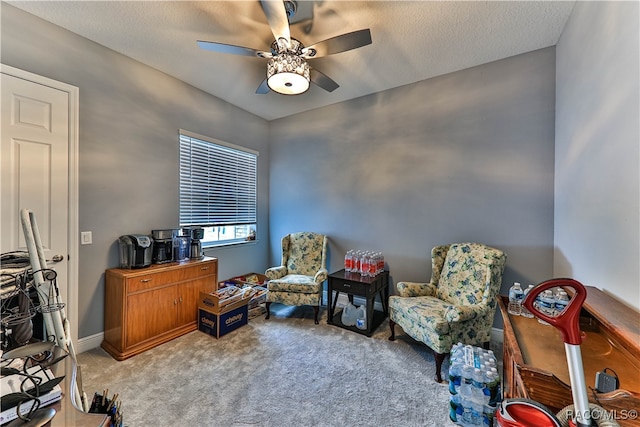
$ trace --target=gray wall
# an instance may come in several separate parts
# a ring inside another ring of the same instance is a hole
[[[147,233],[156,228],[175,228],[178,224],[178,132],[180,128],[258,150],[258,223],[257,242],[246,246],[207,251],[207,255],[219,257],[219,274],[222,279],[253,271],[263,271],[268,262],[268,126],[268,122],[142,64],[10,6],[2,2],[2,63],[79,87],[80,100],[79,147],[79,230],[93,232],[93,245],[79,247],[78,331],[80,339],[103,331],[104,269],[118,266],[117,236],[130,233]]]
[[[227,248],[208,253],[220,258],[220,278],[262,269],[279,262],[281,236],[291,231],[316,230],[331,236],[330,270],[341,268],[345,250],[354,248],[383,250],[394,282],[401,280],[427,280],[430,273],[429,252],[434,245],[456,241],[480,241],[507,251],[508,257],[502,292],[514,281],[535,283],[556,275],[571,275],[586,283],[603,287],[624,300],[638,301],[638,100],[628,96],[638,93],[637,3],[578,3],[556,50],[548,48],[268,123],[157,71],[2,3],[2,63],[80,87],[80,229],[93,231],[94,245],[80,247],[79,337],[102,332],[104,269],[117,265],[116,239],[120,234],[177,226],[177,130],[181,128],[259,150],[259,226],[257,243],[239,248]],[[554,171],[555,175],[555,257],[554,252]]]
[[[557,83],[555,215],[555,240],[554,275],[573,277],[584,283],[604,289],[629,305],[640,308],[640,168],[639,43],[639,4],[635,2],[577,2],[557,46]]]
[[[270,223],[272,264],[279,261],[279,238],[288,232],[309,230],[325,233],[330,237],[330,271],[342,268],[344,253],[351,248],[379,250],[384,253],[394,283],[401,280],[428,281],[431,269],[429,252],[433,246],[450,242],[477,241],[502,249],[508,255],[502,290],[504,294],[512,282],[535,283],[551,277],[553,254],[553,191],[554,157],[555,48],[551,47],[271,122],[270,159]]]

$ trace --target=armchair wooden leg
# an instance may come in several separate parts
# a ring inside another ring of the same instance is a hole
[[[314,306],[314,322],[315,324],[319,324],[319,318],[318,320],[319,312],[319,306]]]
[[[389,325],[391,333],[391,334],[388,339],[391,341],[395,341],[395,327],[396,323],[390,319],[389,320]]]
[[[270,308],[271,302],[266,302],[265,304],[266,310],[266,314],[265,319],[270,319]]]
[[[434,351],[434,355],[436,364],[436,372],[435,381],[439,383],[442,383],[441,368],[444,360],[448,353],[442,354]]]

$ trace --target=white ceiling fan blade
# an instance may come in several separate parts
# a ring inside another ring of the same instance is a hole
[[[197,43],[199,47],[203,49],[221,53],[232,54],[244,56],[258,57],[263,58],[271,58],[273,55],[269,52],[260,51],[250,48],[235,45],[231,45],[222,43],[198,40]]]
[[[358,48],[372,43],[371,34],[369,29],[365,29],[343,34],[326,40],[325,40],[304,48],[301,56],[307,59],[321,57],[350,50]]]
[[[283,0],[260,0],[268,22],[276,41],[283,39],[285,41],[286,47],[290,47],[291,41],[289,23]]]
[[[315,69],[310,69],[310,80],[315,84],[328,92],[332,92],[339,87],[339,84],[324,74],[319,71]]]

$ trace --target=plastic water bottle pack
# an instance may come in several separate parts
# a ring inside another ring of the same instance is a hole
[[[565,309],[570,300],[568,293],[563,289],[559,287],[552,289],[548,289],[538,295],[534,303],[535,307],[542,313],[551,317],[555,317]],[[507,310],[511,315],[518,315],[529,318],[535,317],[522,304],[524,299],[535,286],[530,284],[524,292],[519,283],[515,282],[513,286],[509,289],[509,298]],[[549,324],[541,319],[537,319],[539,323],[547,325]]]
[[[498,404],[501,400],[500,377],[496,366],[497,362],[493,351],[459,343],[453,346],[450,355],[449,380],[450,401],[449,416],[453,422],[464,427],[473,426],[484,426],[489,427],[493,426],[493,418]]]
[[[344,264],[345,271],[351,273],[358,273],[364,277],[374,277],[384,271],[384,257],[382,252],[377,252],[358,250],[348,250],[345,255]]]

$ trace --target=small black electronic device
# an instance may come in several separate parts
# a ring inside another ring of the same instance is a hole
[[[596,373],[595,384],[596,391],[601,393],[605,393],[613,391],[619,388],[619,380],[616,373],[610,368],[605,368],[604,370]],[[611,371],[614,375],[607,374],[607,371]]]
[[[149,235],[131,234],[129,235],[124,235],[119,237],[120,255],[120,268],[125,268],[129,269],[149,267],[152,261],[153,240]]]

